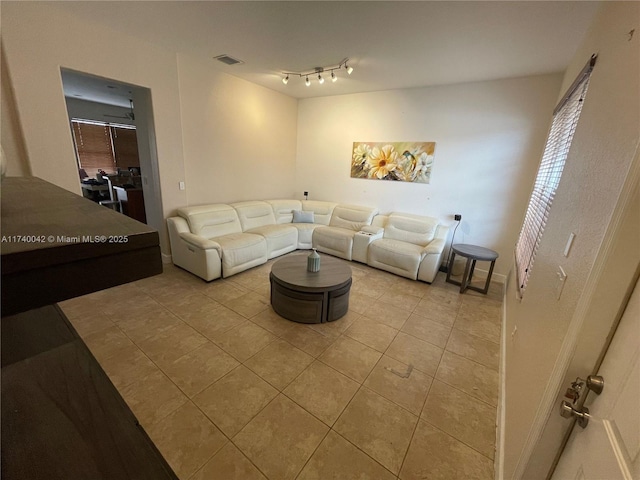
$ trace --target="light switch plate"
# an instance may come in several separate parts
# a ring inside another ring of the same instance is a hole
[[[563,253],[565,257],[568,257],[573,242],[575,238],[575,234],[573,233],[571,233],[569,237]]]
[[[560,299],[565,283],[566,283],[567,275],[561,266],[560,267],[559,265],[557,273],[556,271],[557,278],[556,291],[558,300]]]

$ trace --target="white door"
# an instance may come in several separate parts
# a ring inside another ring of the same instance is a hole
[[[558,461],[571,421],[560,416],[560,404],[564,399],[565,391],[577,377],[586,378],[600,363],[602,353],[608,344],[608,340],[635,288],[640,267],[640,149],[638,149],[631,169],[605,236],[588,282],[567,335],[554,374],[548,385],[548,400],[539,415],[540,431],[523,470],[516,478],[526,480],[597,478],[599,480],[609,480],[617,477],[587,477],[586,470],[582,478],[578,468],[570,477],[551,476],[552,466]],[[600,408],[599,403],[606,401],[616,402],[616,375],[609,374],[609,378],[605,377],[605,389],[600,398],[594,399],[591,392],[585,405],[589,408]],[[585,431],[576,426],[572,435],[576,437],[596,428],[597,421],[592,419]],[[622,423],[627,423],[632,416],[637,416],[640,405],[640,396],[631,396],[636,408],[628,412],[629,418]],[[636,325],[634,333],[633,327],[628,327],[630,340],[640,344],[640,331]],[[608,420],[602,427],[614,425],[620,419],[611,419],[607,413],[597,412],[601,419]],[[633,355],[622,361],[625,367],[632,365]],[[601,462],[599,455],[592,452],[586,454]],[[636,456],[632,446],[628,454]],[[637,370],[627,374],[638,376]],[[576,438],[570,438],[572,444]],[[626,388],[633,388],[632,383]],[[609,400],[612,393],[614,398]]]
[[[553,475],[553,480],[618,480],[640,479],[640,286],[636,285],[598,373],[604,380],[604,391],[598,396],[590,393],[585,405],[590,409],[589,424],[583,429],[576,425]]]

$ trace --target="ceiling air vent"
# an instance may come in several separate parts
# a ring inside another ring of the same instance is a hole
[[[240,60],[234,58],[228,55],[224,54],[215,57],[213,58],[225,64],[230,65],[243,64],[244,62]]]

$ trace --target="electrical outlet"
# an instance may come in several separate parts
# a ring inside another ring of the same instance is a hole
[[[185,183],[184,181],[180,181],[179,184],[179,190],[185,190]]]
[[[306,201],[308,198],[308,191],[304,191],[303,194],[305,198]]]
[[[459,221],[461,221],[462,217],[462,215],[460,214],[454,214],[454,220]]]

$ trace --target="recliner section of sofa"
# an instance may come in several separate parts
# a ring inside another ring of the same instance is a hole
[[[367,258],[367,264],[373,267],[388,271],[397,275],[430,283],[434,280],[443,259],[448,228],[443,226],[435,218],[402,213],[391,213],[384,222],[382,237],[371,242],[368,249]]]
[[[208,281],[221,277],[225,278],[297,249],[315,249],[348,260],[355,260],[409,278],[432,282],[443,259],[448,227],[439,224],[437,219],[408,214],[394,213],[387,216],[379,215],[376,208],[353,205],[343,205],[331,202],[289,200],[285,199],[204,205],[178,209],[176,216],[167,219],[173,263]]]
[[[314,230],[312,243],[314,248],[321,252],[326,253],[351,261],[352,259],[353,242],[355,234],[365,226],[369,226],[377,213],[377,209],[353,205],[338,205],[334,209],[328,226],[318,228]]]
[[[172,250],[173,263],[186,269],[208,281],[216,278],[227,277],[266,262],[268,258],[267,241],[263,235],[243,231],[237,211],[232,206],[225,204],[215,204],[178,209],[178,217],[168,218],[168,225]],[[190,268],[203,259],[208,264],[204,267]]]
[[[274,212],[272,207],[269,203],[260,201],[250,201],[230,204],[237,212],[243,232],[247,233],[256,234],[264,237],[266,241],[267,251],[267,258],[271,259],[290,252],[297,249],[298,239],[298,232],[296,228],[290,224],[280,223],[276,223]]]

